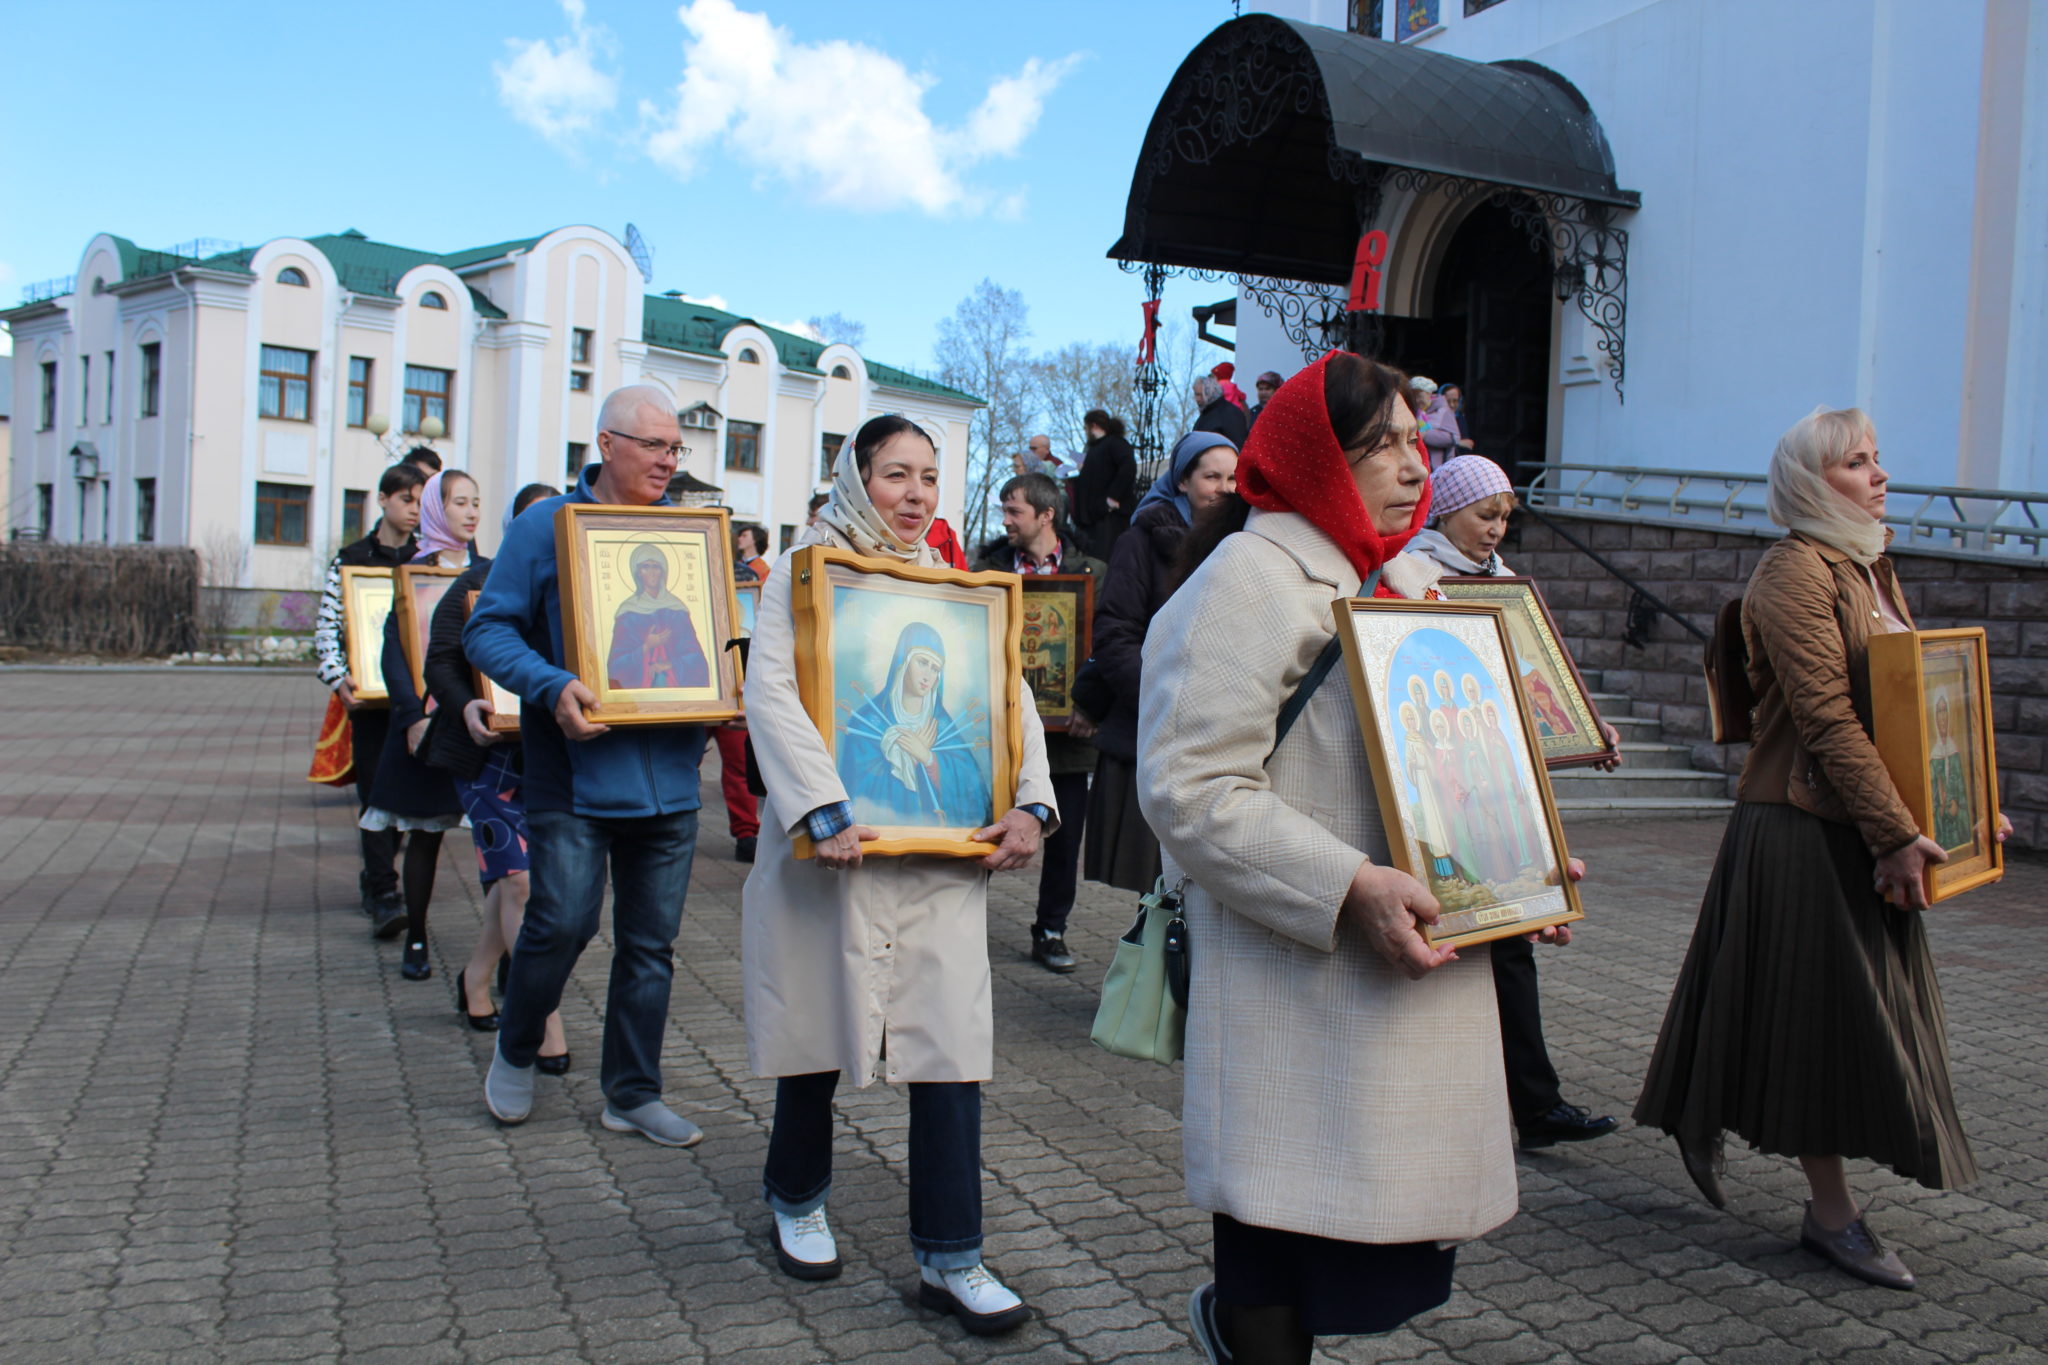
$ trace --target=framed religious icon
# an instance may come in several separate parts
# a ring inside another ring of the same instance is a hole
[[[1023,680],[1031,689],[1044,729],[1051,734],[1066,731],[1076,713],[1072,693],[1076,674],[1092,653],[1095,577],[1087,574],[1065,575],[1022,575],[1021,663]]]
[[[516,736],[521,730],[520,712],[521,702],[519,697],[472,666],[472,689],[476,696],[489,702],[493,712],[487,722],[487,728],[496,733]],[[480,596],[479,591],[471,590],[467,595],[467,611],[473,614]]]
[[[736,637],[751,637],[755,629],[762,589],[760,580],[736,583],[737,622]]]
[[[1995,835],[2000,817],[1986,639],[1982,627],[1873,634],[1868,641],[1874,740],[1894,783],[1922,831],[1947,852],[1948,861],[1925,869],[1925,894],[1931,905],[2003,877],[2003,850]]]
[[[345,657],[351,689],[359,702],[379,708],[389,705],[389,696],[383,680],[381,664],[386,622],[392,611],[395,597],[392,568],[345,565],[340,569]]]
[[[723,723],[739,716],[741,672],[736,652],[725,649],[738,621],[727,514],[723,508],[631,507],[570,502],[558,508],[555,525],[562,600],[563,639],[567,665],[598,699],[590,718],[609,725]]]
[[[400,645],[411,674],[415,693],[424,699],[426,692],[423,672],[434,610],[462,570],[432,565],[407,564],[397,568],[394,595]]]
[[[868,559],[828,546],[805,546],[791,558],[799,692],[850,797],[855,823],[876,829],[881,838],[863,844],[864,854],[983,857],[995,847],[969,838],[1013,806],[1021,758],[1021,587],[1017,575],[912,566]],[[799,835],[794,856],[812,857],[811,841]]]
[[[1523,577],[1446,577],[1436,585],[1449,601],[1498,605],[1502,612],[1519,682],[1525,694],[1547,769],[1556,769],[1600,763],[1617,757],[1617,748],[1608,744],[1602,720],[1585,687],[1574,658],[1565,647],[1546,602],[1534,581]]]
[[[1501,608],[1490,604],[1341,599],[1335,615],[1394,864],[1426,885],[1442,906],[1440,921],[1428,931],[1432,944],[1477,944],[1583,918],[1576,886],[1565,873],[1568,855],[1531,709],[1521,689]]]

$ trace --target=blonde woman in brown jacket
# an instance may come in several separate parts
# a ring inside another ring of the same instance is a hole
[[[1677,1137],[1687,1171],[1711,1204],[1727,1206],[1720,1184],[1723,1130],[1732,1131],[1762,1151],[1799,1158],[1811,1188],[1800,1242],[1853,1275],[1889,1288],[1912,1289],[1915,1277],[1867,1226],[1848,1186],[1842,1158],[1864,1157],[1937,1190],[1970,1183],[1978,1173],[1953,1102],[1940,994],[1922,920],[1924,866],[1946,860],[1941,847],[1920,833],[1873,745],[1867,656],[1870,635],[1913,628],[1885,548],[1885,485],[1874,430],[1861,410],[1817,410],[1780,438],[1769,471],[1768,513],[1791,534],[1766,551],[1749,581],[1741,614],[1756,705],[1753,745],[1696,929],[1665,1018],[1634,1117]]]

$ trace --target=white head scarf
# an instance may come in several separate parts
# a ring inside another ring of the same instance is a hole
[[[877,511],[867,493],[855,453],[855,435],[845,438],[835,461],[832,485],[827,503],[818,511],[817,524],[830,528],[864,556],[893,559],[922,566],[941,565],[940,554],[921,538],[914,546],[904,543]],[[816,534],[806,536],[803,544],[817,541]]]
[[[1858,408],[1831,410],[1821,406],[1793,425],[1778,441],[1769,466],[1766,512],[1774,522],[1836,548],[1867,569],[1883,554],[1887,542],[1883,523],[1839,493],[1825,480],[1824,470],[1837,463],[1866,435],[1874,436],[1874,428],[1866,414]]]

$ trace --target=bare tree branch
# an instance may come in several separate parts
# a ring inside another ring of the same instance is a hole
[[[935,353],[942,381],[981,396],[990,405],[976,415],[971,426],[962,542],[972,554],[987,538],[995,519],[995,491],[1009,475],[1012,454],[1025,446],[1033,414],[1027,341],[1030,335],[1028,309],[1020,292],[1004,289],[986,278],[939,324]]]

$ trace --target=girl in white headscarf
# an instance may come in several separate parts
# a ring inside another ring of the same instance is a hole
[[[1894,1289],[1911,1289],[1915,1277],[1867,1224],[1848,1187],[1843,1157],[1865,1157],[1936,1190],[1970,1183],[1978,1172],[1955,1107],[1950,1081],[1941,997],[1922,921],[1925,870],[1950,854],[1919,830],[1874,746],[1867,662],[1869,636],[1913,627],[1885,548],[1885,485],[1873,427],[1862,411],[1819,409],[1787,430],[1770,460],[1768,510],[1791,533],[1764,552],[1741,602],[1749,678],[1758,700],[1738,797],[1636,1109],[1636,1120],[1675,1135],[1688,1173],[1710,1204],[1726,1206],[1720,1183],[1723,1132],[1732,1130],[1758,1150],[1799,1159],[1810,1187],[1800,1235],[1802,1245],[1854,1276]],[[2011,826],[1980,814],[1973,840],[2003,840]]]

